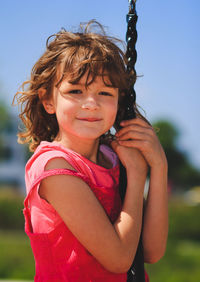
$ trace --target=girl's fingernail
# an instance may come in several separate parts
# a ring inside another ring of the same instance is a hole
[[[119,125],[124,125],[124,121],[123,121],[119,123],[121,124]]]

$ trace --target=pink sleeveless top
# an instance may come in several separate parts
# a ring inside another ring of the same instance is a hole
[[[40,197],[38,191],[41,180],[51,175],[55,175],[64,174],[73,175],[82,179],[87,183],[104,208],[111,222],[114,223],[120,213],[121,207],[121,202],[118,190],[119,168],[117,156],[110,148],[104,145],[100,145],[100,149],[112,162],[113,166],[110,170],[97,165],[79,154],[62,146],[57,143],[42,142],[26,165],[26,169],[25,178],[26,182],[27,196],[24,202],[25,230],[30,239],[31,245],[35,260],[36,275],[34,281],[40,281],[57,282],[61,281],[72,282],[125,282],[127,279],[127,273],[115,274],[108,271],[90,254],[71,232],[51,205]],[[45,171],[44,169],[48,161],[54,158],[64,158],[76,170],[64,169],[56,169]]]

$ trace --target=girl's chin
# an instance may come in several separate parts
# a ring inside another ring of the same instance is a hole
[[[103,130],[99,131],[95,130],[95,128],[93,128],[89,130],[84,130],[82,129],[78,131],[74,132],[76,136],[82,139],[82,138],[87,139],[96,139],[100,137],[101,135],[105,133]]]
[[[89,141],[94,140],[95,140],[99,139],[101,135],[94,135],[90,134],[92,135],[86,134],[88,135],[81,135],[79,134],[75,137],[79,138],[79,141],[84,140],[91,140]]]
[[[106,131],[102,129],[103,130],[98,130],[94,128],[86,129],[82,128],[78,128],[75,130],[70,130],[60,135],[64,135],[68,138],[74,140],[74,138],[77,139],[77,142],[81,142],[81,140],[96,140],[102,136]]]

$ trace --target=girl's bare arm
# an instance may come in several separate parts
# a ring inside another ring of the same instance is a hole
[[[167,181],[167,167],[168,166],[164,165],[159,167],[151,169],[150,176],[150,181],[149,192],[147,200],[145,204],[144,222],[143,233],[144,259],[148,263],[155,263],[164,255],[166,247],[168,231],[168,204]]]
[[[140,173],[140,167],[138,171],[128,170],[128,176],[127,193],[122,210],[114,225],[112,225],[104,210],[88,185],[80,179],[74,176],[65,175],[53,176],[48,177],[42,181],[39,192],[41,197],[47,200],[55,209],[64,221],[70,230],[89,252],[107,269],[112,272],[119,273],[126,272],[129,268],[134,258],[139,238],[141,227],[143,200],[143,193],[146,176],[144,173]],[[58,158],[50,161],[46,166],[46,170],[56,168],[68,168],[73,169],[64,159]]]

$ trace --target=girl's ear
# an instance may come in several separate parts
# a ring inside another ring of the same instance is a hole
[[[40,100],[43,105],[45,110],[46,110],[46,112],[50,114],[54,114],[55,112],[53,101],[53,99],[50,99],[46,97],[45,98],[46,90],[47,89],[41,88],[38,91],[38,95]]]

